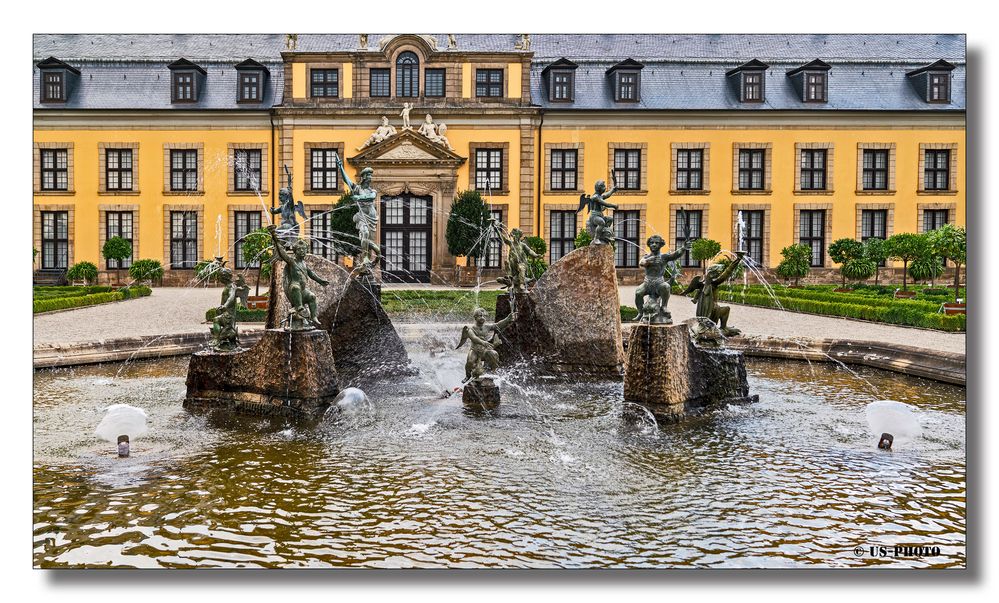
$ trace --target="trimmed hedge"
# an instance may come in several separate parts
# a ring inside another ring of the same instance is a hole
[[[33,288],[33,300],[49,299],[82,296],[90,294],[112,292],[111,286],[40,286]]]
[[[236,315],[236,321],[239,323],[261,323],[266,322],[268,310],[251,310],[241,306],[237,306]],[[216,308],[210,308],[206,313],[205,317],[208,322],[214,321],[216,314]]]
[[[772,308],[777,308],[778,301],[785,310],[821,315],[844,317],[905,326],[911,326],[951,331],[966,331],[966,315],[947,315],[937,312],[935,308],[928,312],[924,309],[927,303],[898,300],[892,300],[888,305],[855,303],[843,301],[831,301],[790,296],[784,297],[782,291],[777,300],[767,294],[747,291],[745,295],[736,294],[731,301],[744,304]]]
[[[117,291],[109,291],[79,294],[72,294],[68,296],[37,299],[33,301],[33,313],[38,313],[96,305],[138,297],[151,295],[151,288],[143,286],[133,286],[128,288],[123,288]],[[110,289],[105,287],[98,289]]]

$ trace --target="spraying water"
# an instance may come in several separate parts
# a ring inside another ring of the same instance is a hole
[[[917,409],[909,404],[891,400],[878,400],[867,405],[865,412],[871,433],[876,437],[884,433],[892,434],[895,442],[909,442],[921,436],[922,430],[918,420]]]
[[[148,430],[146,423],[147,415],[143,409],[126,404],[117,404],[107,407],[104,417],[93,433],[106,442],[118,444],[118,436],[126,435],[133,440],[146,434]]]

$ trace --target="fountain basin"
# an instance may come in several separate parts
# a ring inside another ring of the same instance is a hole
[[[320,415],[333,402],[340,390],[339,381],[332,352],[329,333],[323,330],[293,332],[267,328],[258,342],[251,347],[229,352],[206,350],[191,355],[186,384],[188,388],[183,407],[191,409],[221,409],[238,414],[310,418]]]

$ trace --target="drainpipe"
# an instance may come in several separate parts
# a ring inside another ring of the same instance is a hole
[[[271,130],[271,151],[272,155],[270,168],[271,168],[270,178],[271,180],[271,207],[272,209],[276,207],[275,199],[276,189],[276,183],[275,176],[277,172],[277,151],[275,141],[276,130],[274,120],[273,108],[269,113],[269,117]]]
[[[536,154],[537,159],[536,162],[537,169],[536,182],[538,187],[535,223],[536,227],[534,231],[535,236],[541,236],[541,230],[542,212],[541,201],[544,182],[543,181],[544,171],[543,166],[545,158],[543,151],[543,143],[542,138],[543,134],[544,114],[544,108],[540,108],[540,120],[538,130],[538,150]]]

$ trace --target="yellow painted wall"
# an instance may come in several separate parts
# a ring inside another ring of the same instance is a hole
[[[893,232],[917,232],[917,203],[956,203],[956,224],[965,225],[965,160],[964,131],[928,129],[881,130],[833,129],[746,129],[730,130],[708,129],[546,129],[543,133],[543,143],[584,142],[582,183],[589,192],[597,179],[605,179],[610,184],[608,169],[608,144],[614,142],[648,142],[648,195],[616,195],[609,200],[616,204],[647,203],[647,225],[645,236],[658,233],[667,238],[669,247],[673,246],[669,225],[669,204],[708,204],[710,208],[705,236],[719,241],[724,248],[732,248],[732,221],[731,208],[733,204],[771,204],[770,266],[780,262],[780,249],[794,242],[793,206],[797,203],[832,203],[832,239],[856,236],[856,203],[895,203]],[[710,195],[670,195],[671,144],[675,142],[710,142]],[[737,142],[772,142],[772,195],[732,195],[733,144]],[[896,193],[892,195],[856,195],[858,144],[862,142],[896,142]],[[920,143],[956,143],[958,147],[957,195],[917,195]],[[835,144],[832,177],[834,195],[795,195],[795,142],[821,142]],[[542,205],[575,203],[579,197],[568,195],[542,195]],[[576,226],[584,228],[585,216],[581,213]],[[547,224],[542,224],[542,234],[547,238]]]
[[[162,261],[166,267],[170,258],[163,258],[164,244],[163,205],[196,204],[204,206],[204,243],[201,256],[205,258],[215,255],[217,249],[228,250],[228,205],[260,204],[257,196],[228,196],[228,143],[264,143],[268,145],[268,165],[270,161],[270,130],[75,130],[69,131],[35,130],[34,137],[35,142],[74,142],[74,195],[66,196],[34,195],[34,204],[75,205],[75,229],[73,262],[90,261],[104,269],[99,247],[99,205],[128,204],[140,205],[138,249],[133,252],[134,259],[150,258]],[[168,143],[204,143],[204,195],[164,195],[163,144]],[[138,172],[136,182],[140,195],[99,195],[98,146],[100,142],[138,142]],[[223,217],[222,239],[216,238],[215,225],[218,214]],[[269,193],[262,200],[261,210],[271,205]]]
[[[307,95],[307,64],[298,62],[292,64],[292,96],[296,99],[304,99]]]
[[[352,98],[352,86],[353,82],[352,75],[352,71],[353,63],[346,62],[342,64],[342,72],[343,80],[342,78],[343,98]]]

